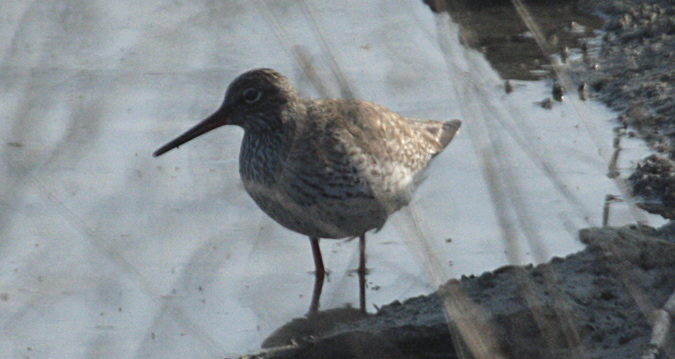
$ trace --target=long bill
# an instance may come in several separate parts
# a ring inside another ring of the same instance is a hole
[[[222,108],[187,131],[178,137],[159,148],[153,153],[153,157],[157,157],[173,149],[178,147],[187,142],[212,130],[227,124],[228,122],[228,117]]]

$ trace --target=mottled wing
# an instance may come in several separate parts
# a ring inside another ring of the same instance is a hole
[[[391,213],[408,203],[416,185],[420,182],[422,173],[434,156],[441,152],[458,131],[461,121],[440,122],[436,121],[407,119],[382,106],[364,101],[323,100],[315,102],[311,109],[318,112],[310,117],[320,119],[319,123],[308,124],[320,139],[314,146],[330,150],[318,155],[324,157],[323,162],[348,167],[341,171],[342,176],[348,176],[347,180],[361,185],[366,183],[369,192],[381,200],[386,202],[387,212]]]
[[[328,125],[328,135],[337,135],[348,147],[352,146],[358,148],[373,161],[407,167],[412,172],[420,171],[425,168],[433,157],[441,152],[451,141],[457,133],[461,125],[461,121],[455,120],[444,122],[429,120],[412,119],[406,118],[380,105],[362,101],[350,101],[326,100],[323,108],[334,108],[336,113],[327,117],[334,118],[333,123]]]

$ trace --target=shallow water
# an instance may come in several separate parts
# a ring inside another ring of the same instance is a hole
[[[143,3],[124,8],[97,1],[74,9],[54,1],[47,6],[15,4],[2,28],[13,36],[2,44],[0,75],[5,85],[0,105],[8,120],[0,122],[2,183],[0,262],[0,357],[218,357],[255,350],[271,331],[308,310],[313,284],[313,264],[307,239],[282,228],[262,213],[244,191],[237,170],[241,129],[221,128],[157,159],[150,156],[153,150],[217,109],[229,80],[252,67],[272,67],[287,75],[304,96],[321,94],[303,73],[294,54],[304,53],[330,96],[341,96],[341,80],[355,97],[377,102],[413,118],[463,119],[463,131],[435,161],[409,209],[394,214],[381,232],[369,235],[368,307],[434,291],[435,284],[447,278],[480,273],[510,263],[540,262],[581,249],[575,233],[580,228],[601,225],[605,195],[621,193],[606,175],[613,142],[614,115],[598,103],[570,99],[547,110],[534,103],[550,96],[551,83],[514,81],[515,91],[506,96],[501,80],[481,55],[458,44],[458,28],[420,3],[346,2],[269,3],[227,2],[211,8],[196,4],[167,7]],[[323,240],[322,247],[329,276],[321,303],[323,309],[357,303],[357,242]],[[637,139],[624,139],[618,168],[624,171],[647,153],[644,145]],[[612,207],[610,225],[636,222],[621,202]]]

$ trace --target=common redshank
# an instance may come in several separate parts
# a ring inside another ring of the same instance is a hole
[[[454,120],[446,122],[406,118],[380,105],[360,100],[326,99],[302,99],[288,79],[272,69],[254,69],[239,76],[228,86],[224,101],[219,110],[178,137],[155,151],[153,156],[158,156],[220,126],[236,125],[245,129],[239,157],[239,170],[246,191],[266,214],[284,227],[309,237],[316,269],[314,291],[309,314],[317,313],[325,272],[319,242],[320,238],[338,239],[359,237],[359,269],[360,309],[365,312],[366,231],[382,229],[388,216],[409,203],[431,160],[447,146],[459,130],[462,121]]]

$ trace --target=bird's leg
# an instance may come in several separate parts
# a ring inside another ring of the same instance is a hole
[[[312,249],[313,256],[315,264],[315,281],[312,299],[308,315],[313,315],[318,312],[320,296],[322,291],[323,284],[325,276],[325,271],[321,253],[319,245],[319,238],[314,237],[310,237],[310,241]]]
[[[366,313],[366,295],[365,291],[366,283],[366,257],[365,253],[366,247],[366,242],[365,233],[360,236],[359,241],[359,253],[360,251],[358,274],[359,278],[359,282],[360,308],[363,313]]]

